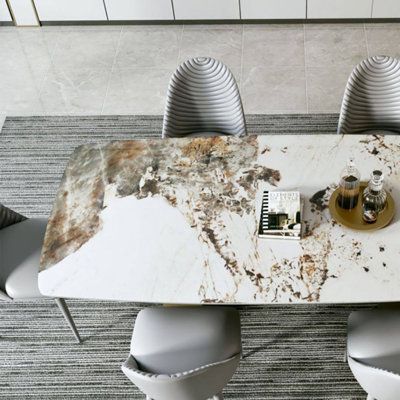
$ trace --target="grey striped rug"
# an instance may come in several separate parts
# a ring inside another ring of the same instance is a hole
[[[144,399],[143,395],[120,373],[120,365],[127,356],[134,320],[140,306],[128,303],[88,301],[69,301],[70,309],[84,340],[83,344],[77,345],[54,302],[48,300],[38,302],[0,303],[0,399]],[[241,307],[244,355],[237,372],[224,392],[227,399],[263,399],[280,400],[284,399],[365,400],[365,395],[353,378],[347,364],[343,361],[346,337],[346,323],[349,312],[357,307],[346,305],[336,306],[293,305],[289,306]],[[162,120],[160,116],[104,116],[100,117],[7,117],[0,136],[0,201],[29,216],[45,216],[49,213],[58,184],[69,155],[76,146],[89,142],[106,142],[110,140],[160,136]],[[337,115],[324,115],[255,115],[247,117],[249,133],[266,134],[336,133]]]

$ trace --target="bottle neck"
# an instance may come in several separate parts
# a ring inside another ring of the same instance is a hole
[[[372,192],[381,192],[383,189],[383,175],[381,171],[375,170],[372,175],[369,183],[369,187]]]
[[[375,192],[381,192],[383,189],[383,184],[382,180],[377,181],[373,180],[371,180],[368,185],[370,190],[370,191]]]

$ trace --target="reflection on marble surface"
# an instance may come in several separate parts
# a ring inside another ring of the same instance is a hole
[[[327,204],[346,159],[353,154],[364,179],[368,177],[371,170],[380,167],[387,176],[387,186],[399,205],[399,192],[400,139],[396,136],[322,136],[250,136],[244,139],[230,138],[147,140],[113,142],[106,146],[88,145],[79,147],[72,156],[64,175],[48,226],[42,256],[39,286],[44,295],[172,303],[196,303],[351,302],[400,300],[400,271],[396,262],[400,254],[398,218],[387,228],[375,233],[355,232],[337,225],[330,217]],[[262,189],[300,190],[304,199],[304,237],[299,242],[259,239],[256,234]]]

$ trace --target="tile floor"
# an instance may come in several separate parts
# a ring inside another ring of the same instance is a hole
[[[68,26],[33,28],[0,27],[0,124],[5,115],[80,114],[161,114],[170,75],[179,63],[192,56],[209,55],[220,59],[230,67],[239,82],[246,113],[279,113],[338,112],[344,87],[353,66],[368,55],[385,54],[400,57],[400,24],[353,24],[226,25],[142,26]]]

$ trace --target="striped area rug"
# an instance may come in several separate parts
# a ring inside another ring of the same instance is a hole
[[[36,302],[0,303],[0,399],[144,399],[143,395],[127,380],[120,370],[120,365],[127,356],[135,317],[141,306],[136,304],[92,301],[68,301],[70,309],[84,341],[81,345],[77,345],[53,300]],[[247,399],[294,400],[365,400],[366,395],[355,381],[344,359],[347,317],[351,310],[361,308],[349,305],[332,306],[312,305],[275,306],[264,307],[241,307],[244,357],[236,374],[224,392],[226,399],[243,400]],[[162,120],[160,116],[104,116],[100,117],[7,117],[0,136],[0,201],[28,216],[48,216],[65,165],[72,150],[78,145],[90,142],[106,142],[110,140],[160,136]],[[337,115],[324,115],[253,115],[247,117],[249,132],[259,134],[297,134],[336,133]]]

